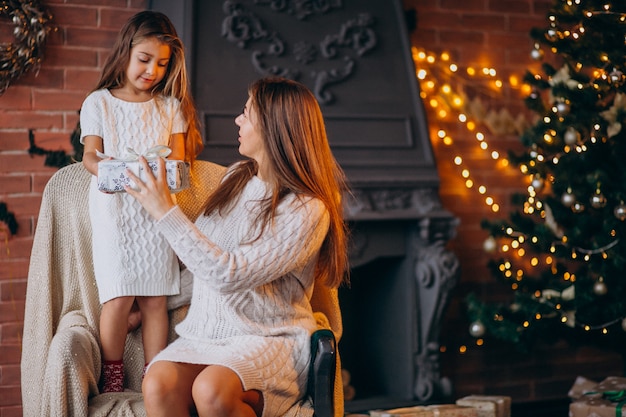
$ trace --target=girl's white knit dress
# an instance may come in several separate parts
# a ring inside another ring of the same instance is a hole
[[[158,227],[193,276],[193,289],[191,305],[187,317],[176,328],[179,337],[151,362],[163,360],[199,364],[217,364],[230,368],[239,375],[245,390],[256,389],[262,391],[264,398],[263,416],[281,416],[305,394],[310,352],[310,337],[316,326],[309,300],[313,289],[315,267],[321,245],[328,231],[329,216],[321,200],[291,194],[280,204],[274,223],[267,227],[259,239],[252,242],[259,232],[253,223],[259,216],[259,200],[266,197],[268,190],[265,183],[257,177],[253,177],[232,209],[227,213],[202,216],[193,224],[177,206],[159,220]]]
[[[89,194],[89,207],[93,237],[93,260],[100,301],[104,302],[120,296],[152,296],[177,294],[180,289],[179,267],[175,254],[165,239],[157,230],[154,221],[134,198],[125,193],[106,194],[97,190],[97,177],[93,175]],[[128,154],[128,147],[141,155],[155,145],[169,145],[170,134],[186,132],[186,127],[178,99],[170,97],[156,97],[146,102],[128,102],[114,97],[107,88],[91,93],[84,101],[80,112],[81,143],[87,134],[102,137],[104,144],[104,153],[115,158],[121,158]]]

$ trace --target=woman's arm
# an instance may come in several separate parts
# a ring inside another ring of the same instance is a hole
[[[159,222],[159,228],[181,260],[193,274],[195,278],[205,280],[217,291],[224,293],[235,292],[269,283],[289,273],[300,274],[317,255],[327,233],[329,225],[329,216],[322,202],[316,199],[310,199],[304,203],[290,204],[283,213],[275,217],[273,224],[267,226],[260,238],[250,243],[243,244],[232,250],[228,251],[221,249],[191,223],[179,208],[171,210]],[[241,218],[242,222],[249,220]]]
[[[136,198],[158,222],[159,228],[181,260],[197,279],[207,280],[216,290],[227,293],[258,286],[274,280],[290,272],[299,273],[318,252],[327,233],[329,225],[329,215],[323,203],[316,199],[298,199],[282,209],[275,219],[273,225],[268,225],[260,238],[251,243],[242,245],[232,251],[223,251],[196,227],[172,201],[165,180],[164,162],[160,160],[157,177],[149,177],[144,184],[130,172],[129,175],[137,185],[135,190],[127,188],[127,192]],[[147,163],[141,158],[142,163]]]

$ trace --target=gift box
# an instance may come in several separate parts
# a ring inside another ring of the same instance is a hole
[[[569,413],[570,417],[609,417],[622,416],[626,417],[626,378],[618,377],[609,377],[592,387],[588,383],[584,389],[580,389],[576,385],[570,390],[570,394],[577,395],[573,397],[575,401],[570,404],[569,409]]]
[[[443,405],[434,405],[426,406],[427,410],[432,411],[432,417],[478,417],[477,408],[463,406],[452,404],[445,404]]]
[[[456,401],[456,405],[467,406],[476,408],[478,417],[511,417],[511,398],[507,396],[496,396],[474,395],[472,396],[468,396],[461,398]]]
[[[98,162],[98,190],[105,192],[124,192],[125,185],[133,186],[132,180],[128,176],[126,170],[129,170],[137,176],[143,181],[147,180],[147,173],[139,161],[135,160],[131,161],[111,159],[108,159]],[[189,163],[178,160],[164,160],[168,187],[173,194],[189,187]],[[156,175],[158,167],[156,158],[147,161],[148,165],[152,172],[152,175]]]
[[[369,412],[370,417],[434,417],[433,412],[429,410],[423,406],[415,406],[409,407],[397,408],[385,410],[373,410]]]

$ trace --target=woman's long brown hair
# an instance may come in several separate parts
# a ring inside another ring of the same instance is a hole
[[[178,36],[175,28],[168,17],[162,13],[154,11],[142,11],[131,17],[121,30],[114,46],[106,61],[99,81],[94,91],[105,88],[112,89],[123,87],[127,80],[125,73],[130,61],[130,52],[133,47],[146,39],[153,38],[170,47],[171,54],[164,78],[152,91],[153,95],[160,94],[177,98],[180,102],[183,115],[188,125],[185,142],[185,160],[192,162],[204,147],[199,126],[199,122],[195,104],[191,95],[185,63],[185,55],[183,43]]]
[[[328,142],[323,118],[319,104],[309,89],[300,83],[282,78],[265,78],[252,83],[248,91],[256,117],[256,122],[263,138],[268,157],[272,195],[263,204],[263,214],[256,220],[262,223],[261,230],[271,224],[277,207],[284,197],[290,193],[318,198],[326,205],[330,219],[329,231],[321,247],[316,272],[316,279],[333,288],[348,281],[347,225],[343,217],[342,195],[347,191],[345,175],[335,160]],[[207,214],[215,210],[225,212],[238,197],[245,185],[259,170],[255,161],[249,160],[238,164],[209,199],[205,210]]]

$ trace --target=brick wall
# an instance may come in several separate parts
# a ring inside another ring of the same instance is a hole
[[[148,5],[146,0],[51,0],[42,2],[52,10],[58,30],[50,35],[44,62],[38,75],[29,74],[13,84],[0,99],[0,198],[17,217],[19,228],[17,236],[10,236],[0,228],[0,417],[21,416],[19,361],[26,281],[31,245],[43,188],[55,169],[44,167],[44,156],[29,156],[29,130],[33,131],[36,144],[47,149],[71,151],[69,137],[77,121],[77,112],[84,97],[96,82],[102,64],[117,32],[127,17]],[[439,52],[447,50],[460,65],[478,65],[496,68],[506,78],[512,74],[521,75],[526,68],[534,64],[529,57],[531,44],[527,34],[532,25],[544,25],[544,14],[549,2],[542,0],[405,0],[406,6],[417,9],[418,25],[412,36],[413,44]],[[465,355],[460,355],[452,344],[442,358],[442,373],[452,379],[458,395],[483,392],[511,394],[516,401],[563,397],[577,373],[597,378],[614,372],[618,358],[600,354],[594,349],[574,349],[564,345],[547,347],[534,355],[522,356],[515,354],[509,346],[489,342],[484,348],[470,348]],[[448,124],[444,127],[455,134],[455,149],[444,147],[433,141],[442,180],[441,193],[445,206],[461,219],[458,236],[450,245],[462,262],[462,278],[447,313],[442,336],[443,342],[456,340],[453,336],[468,331],[460,301],[468,289],[478,290],[482,296],[493,291],[482,246],[485,235],[478,225],[481,219],[490,215],[488,208],[476,194],[466,190],[451,159],[455,152],[460,152],[485,184],[493,189],[503,206],[500,213],[507,213],[506,197],[512,190],[523,186],[514,171],[495,171],[484,154],[475,151],[475,140],[458,126]],[[523,110],[519,92],[505,88],[501,97],[492,99],[491,106],[506,106],[513,114]],[[519,146],[517,136],[493,138],[492,146],[503,152]],[[434,130],[438,125],[433,114],[429,114]]]
[[[77,111],[87,93],[97,82],[102,64],[122,24],[134,13],[147,7],[147,0],[45,0],[41,2],[52,12],[57,30],[49,35],[43,64],[37,76],[31,72],[11,85],[4,95],[0,96],[0,201],[6,203],[9,211],[15,214],[19,225],[17,236],[8,237],[4,228],[0,229],[0,417],[21,417],[20,369],[21,339],[27,274],[32,241],[43,188],[56,169],[44,166],[44,156],[29,156],[29,130],[33,131],[36,145],[45,149],[73,151],[69,139],[78,119]],[[10,23],[0,20],[0,26],[6,27]],[[12,40],[2,36],[0,43]],[[10,30],[0,32],[10,34]]]

